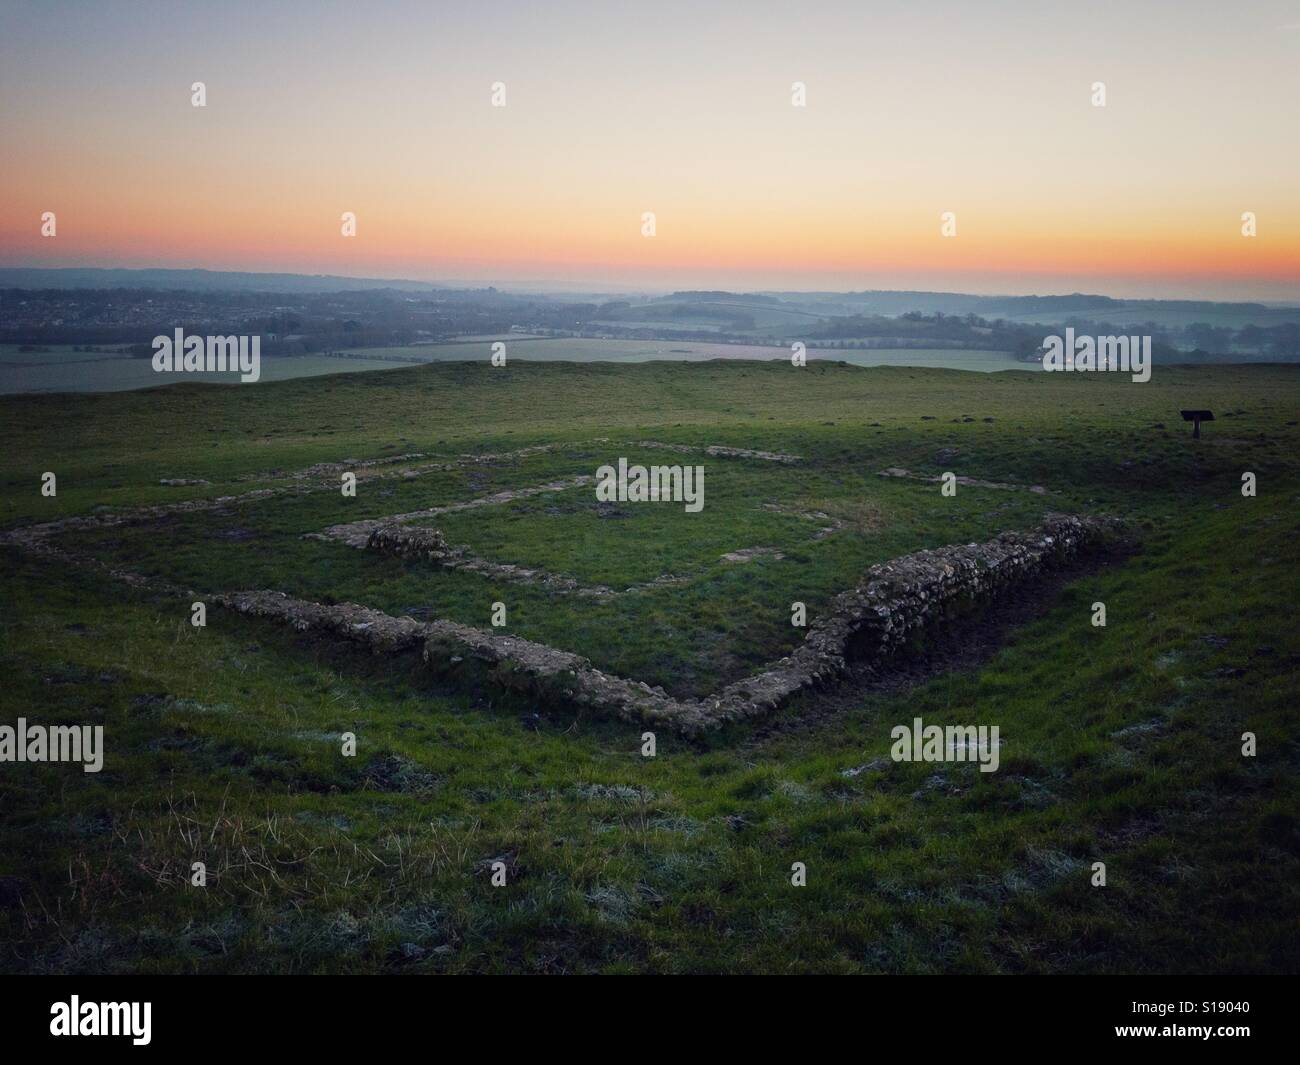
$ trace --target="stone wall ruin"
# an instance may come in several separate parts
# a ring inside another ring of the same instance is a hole
[[[274,592],[245,592],[219,596],[217,602],[241,613],[287,622],[299,631],[323,631],[363,642],[379,653],[419,649],[425,667],[466,684],[518,692],[542,705],[583,710],[643,724],[668,726],[688,736],[773,712],[798,694],[833,682],[846,674],[851,661],[884,662],[914,635],[940,622],[959,604],[981,604],[1062,564],[1103,541],[1116,523],[1105,519],[1053,515],[1031,532],[1007,532],[981,544],[952,545],[907,555],[869,568],[858,585],[834,598],[828,610],[810,626],[800,647],[763,671],[702,699],[676,699],[661,688],[603,673],[582,656],[514,636],[502,635],[449,621],[418,622],[351,604],[330,606],[302,601]]]

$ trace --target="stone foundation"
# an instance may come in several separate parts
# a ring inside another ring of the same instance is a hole
[[[407,559],[414,558],[434,562],[438,562],[450,556],[452,552],[440,531],[436,528],[418,527],[404,527],[397,525],[387,525],[374,529],[369,536],[366,545],[367,549],[375,551],[386,556]]]
[[[800,691],[817,686],[844,673],[850,660],[872,663],[885,660],[913,636],[964,608],[983,604],[1008,588],[1031,580],[1051,568],[1070,561],[1082,551],[1099,543],[1114,523],[1105,520],[1054,515],[1035,531],[1026,533],[1008,532],[981,544],[955,545],[911,554],[871,567],[857,587],[837,595],[826,615],[812,623],[800,648],[762,673],[724,688],[717,697],[719,708],[730,716],[750,716],[770,711]]]
[[[318,630],[358,640],[379,653],[419,649],[429,669],[469,684],[517,692],[544,705],[580,709],[633,722],[667,726],[690,736],[735,721],[770,713],[801,692],[835,681],[847,671],[850,661],[883,662],[909,639],[963,607],[974,607],[1071,559],[1102,540],[1114,523],[1100,519],[1054,516],[1029,533],[1005,533],[983,544],[955,545],[908,555],[871,567],[857,586],[835,597],[828,612],[810,627],[800,648],[768,669],[701,700],[676,699],[657,687],[602,673],[581,656],[523,639],[446,621],[423,623],[352,604],[325,606],[266,591],[220,595],[216,601],[241,613],[284,621],[300,631]]]

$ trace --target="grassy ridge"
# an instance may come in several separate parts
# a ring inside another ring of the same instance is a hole
[[[1176,421],[1179,407],[1245,409],[1235,426],[1248,433],[1277,435],[1283,422],[1295,419],[1300,368],[1276,366],[1162,368],[1150,383],[1135,388],[1121,375],[984,374],[901,368],[861,368],[818,362],[798,370],[780,363],[709,362],[694,364],[519,364],[500,369],[465,363],[225,388],[190,384],[119,394],[0,397],[0,431],[7,446],[0,458],[5,523],[87,510],[96,503],[129,505],[185,497],[185,490],[159,488],[158,477],[206,478],[219,485],[234,477],[346,457],[368,458],[422,449],[493,450],[632,427],[648,431],[679,427],[682,442],[744,444],[786,427],[788,446],[816,445],[826,422],[894,433],[893,445],[989,441],[993,454],[1020,455],[1027,480],[1045,482],[1051,471],[1074,468],[1070,456],[1081,430],[1106,434],[1104,454],[1112,466],[1149,445],[1156,434],[1139,430],[1156,423],[1169,425],[1177,454],[1185,454],[1184,428]],[[56,463],[62,476],[58,500],[42,500],[35,491],[41,473]],[[921,426],[926,416],[944,424]]]

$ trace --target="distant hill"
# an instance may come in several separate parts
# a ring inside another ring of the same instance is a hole
[[[199,291],[244,291],[298,293],[319,293],[387,289],[428,292],[448,287],[431,283],[405,280],[365,279],[326,275],[217,271],[198,269],[0,268],[0,288],[45,289],[93,288],[98,289],[118,288]]]
[[[604,304],[604,311],[593,319],[651,326],[673,323],[684,328],[693,318],[707,330],[782,335],[806,319],[896,317],[906,314],[968,316],[1032,327],[1072,324],[1081,327],[1110,326],[1125,330],[1150,325],[1179,331],[1203,325],[1222,329],[1271,328],[1300,322],[1300,305],[1194,300],[1123,299],[1093,294],[995,296],[913,290],[870,290],[851,292],[685,290],[653,297],[628,296]],[[0,290],[148,289],[203,293],[240,292],[307,296],[345,292],[397,291],[424,294],[440,293],[452,299],[472,293],[491,300],[524,298],[542,302],[573,303],[581,287],[568,294],[547,290],[543,282],[508,282],[445,281],[437,283],[411,280],[193,269],[0,268]],[[1222,339],[1193,338],[1185,347],[1206,345],[1223,350]]]
[[[739,301],[769,304],[778,302],[778,297],[774,296],[754,293],[738,293],[720,290],[685,290],[676,292],[661,298],[669,301],[690,300],[702,302],[713,301]]]
[[[1049,324],[1070,321],[1111,322],[1122,326],[1149,322],[1178,328],[1197,322],[1237,328],[1252,324],[1266,326],[1300,321],[1300,305],[1282,306],[1248,302],[1223,302],[1200,300],[1121,299],[1099,295],[1078,293],[1049,296],[992,296],[922,291],[883,291],[841,292],[767,292],[780,299],[782,308],[810,311],[826,316],[880,315],[893,317],[912,312],[958,316],[973,314],[991,320],[1000,319],[1023,324]]]

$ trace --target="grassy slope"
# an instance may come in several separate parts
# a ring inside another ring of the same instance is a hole
[[[1145,537],[1139,556],[1076,582],[986,664],[895,695],[872,693],[823,718],[811,697],[785,716],[808,727],[723,736],[698,749],[661,734],[657,760],[639,757],[639,728],[551,718],[535,733],[517,721],[529,707],[493,705],[435,687],[413,662],[383,662],[214,613],[202,632],[184,625],[176,607],[4,550],[0,720],[106,724],[110,760],[97,777],[69,767],[6,766],[0,774],[0,862],[10,969],[546,969],[1245,971],[1296,969],[1295,526],[1297,373],[1279,368],[1164,370],[1145,387],[1107,379],[748,366],[434,368],[242,389],[175,388],[141,395],[1,400],[5,522],[217,491],[237,474],[415,449],[452,453],[601,434],[783,448],[816,457],[821,478],[926,462],[941,445],[962,447],[961,472],[1049,483],[1074,507],[1126,513]],[[847,779],[840,770],[888,757],[890,727],[918,715],[938,723],[998,723],[1004,742],[1000,772],[894,764]],[[1175,410],[1203,404],[1230,411],[1193,451]],[[510,887],[493,890],[477,863],[504,855],[514,871]],[[155,489],[159,476],[207,476],[214,488]],[[60,471],[59,498],[43,501],[34,488],[43,468]],[[1260,498],[1240,497],[1239,470],[1260,474]],[[208,888],[187,886],[190,861],[209,863]],[[338,757],[337,734],[358,733],[358,758]],[[920,531],[945,543],[953,530],[938,516]],[[1108,863],[1108,888],[1087,885],[1094,860]],[[1240,734],[1258,733],[1259,758],[1240,757]],[[789,886],[790,862],[807,863],[809,887]],[[1108,604],[1108,628],[1086,624],[1096,599]]]

